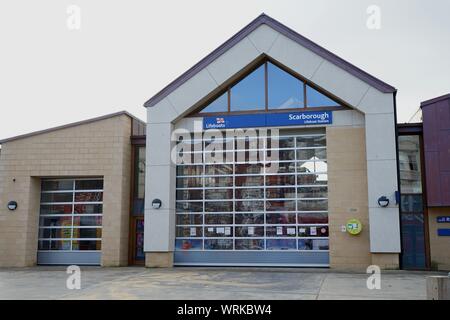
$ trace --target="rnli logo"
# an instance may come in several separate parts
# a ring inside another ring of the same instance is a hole
[[[225,119],[223,117],[220,117],[216,118],[216,124],[225,124]]]

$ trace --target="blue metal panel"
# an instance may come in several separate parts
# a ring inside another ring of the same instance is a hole
[[[438,229],[438,236],[449,236],[450,238],[450,229]]]
[[[37,264],[46,265],[100,265],[101,261],[101,252],[86,252],[74,251],[70,252],[48,251],[38,251],[37,258]]]
[[[333,115],[331,111],[313,111],[309,112],[300,112],[278,113],[270,113],[246,115],[232,115],[226,116],[220,115],[212,117],[203,117],[203,129],[222,129],[245,128],[268,127],[290,126],[305,125],[321,125],[332,124],[333,120]]]
[[[281,266],[304,267],[329,267],[329,252],[304,252],[288,251],[284,252],[252,251],[176,251],[174,254],[174,265],[197,266],[206,265],[223,266]]]

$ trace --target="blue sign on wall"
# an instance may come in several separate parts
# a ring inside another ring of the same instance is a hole
[[[449,236],[450,238],[450,229],[438,229],[438,236]]]
[[[437,217],[437,223],[450,223],[450,216],[440,216],[442,217]]]
[[[224,116],[220,115],[211,117],[203,117],[203,129],[223,129],[242,128],[265,127],[291,126],[304,125],[321,125],[332,124],[333,119],[333,115],[331,111],[314,111],[310,112],[300,112],[278,113],[253,114],[249,115],[234,115]]]

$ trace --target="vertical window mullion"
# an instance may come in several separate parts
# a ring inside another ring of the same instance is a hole
[[[265,63],[265,95],[265,109],[267,112],[269,108],[268,105],[268,65],[266,61]]]
[[[70,251],[73,251],[73,245],[74,227],[74,216],[75,194],[76,185],[76,181],[74,178],[73,183],[73,187],[72,194],[73,192],[72,199],[72,213],[71,217],[72,219],[71,226],[71,230]]]
[[[305,82],[301,82],[303,83],[303,90],[304,100],[303,98],[304,102],[304,108],[307,108],[307,95],[306,84]]]

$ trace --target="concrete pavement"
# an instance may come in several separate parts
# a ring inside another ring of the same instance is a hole
[[[323,269],[213,268],[194,268],[148,269],[138,267],[116,268],[82,267],[81,290],[70,290],[66,288],[67,273],[65,267],[34,267],[17,269],[11,268],[0,269],[0,299],[183,299],[252,299],[256,300],[277,299],[426,299],[426,276],[438,273],[394,271],[383,272],[381,276],[381,290],[368,290],[366,282],[369,275],[356,273],[340,273]]]

